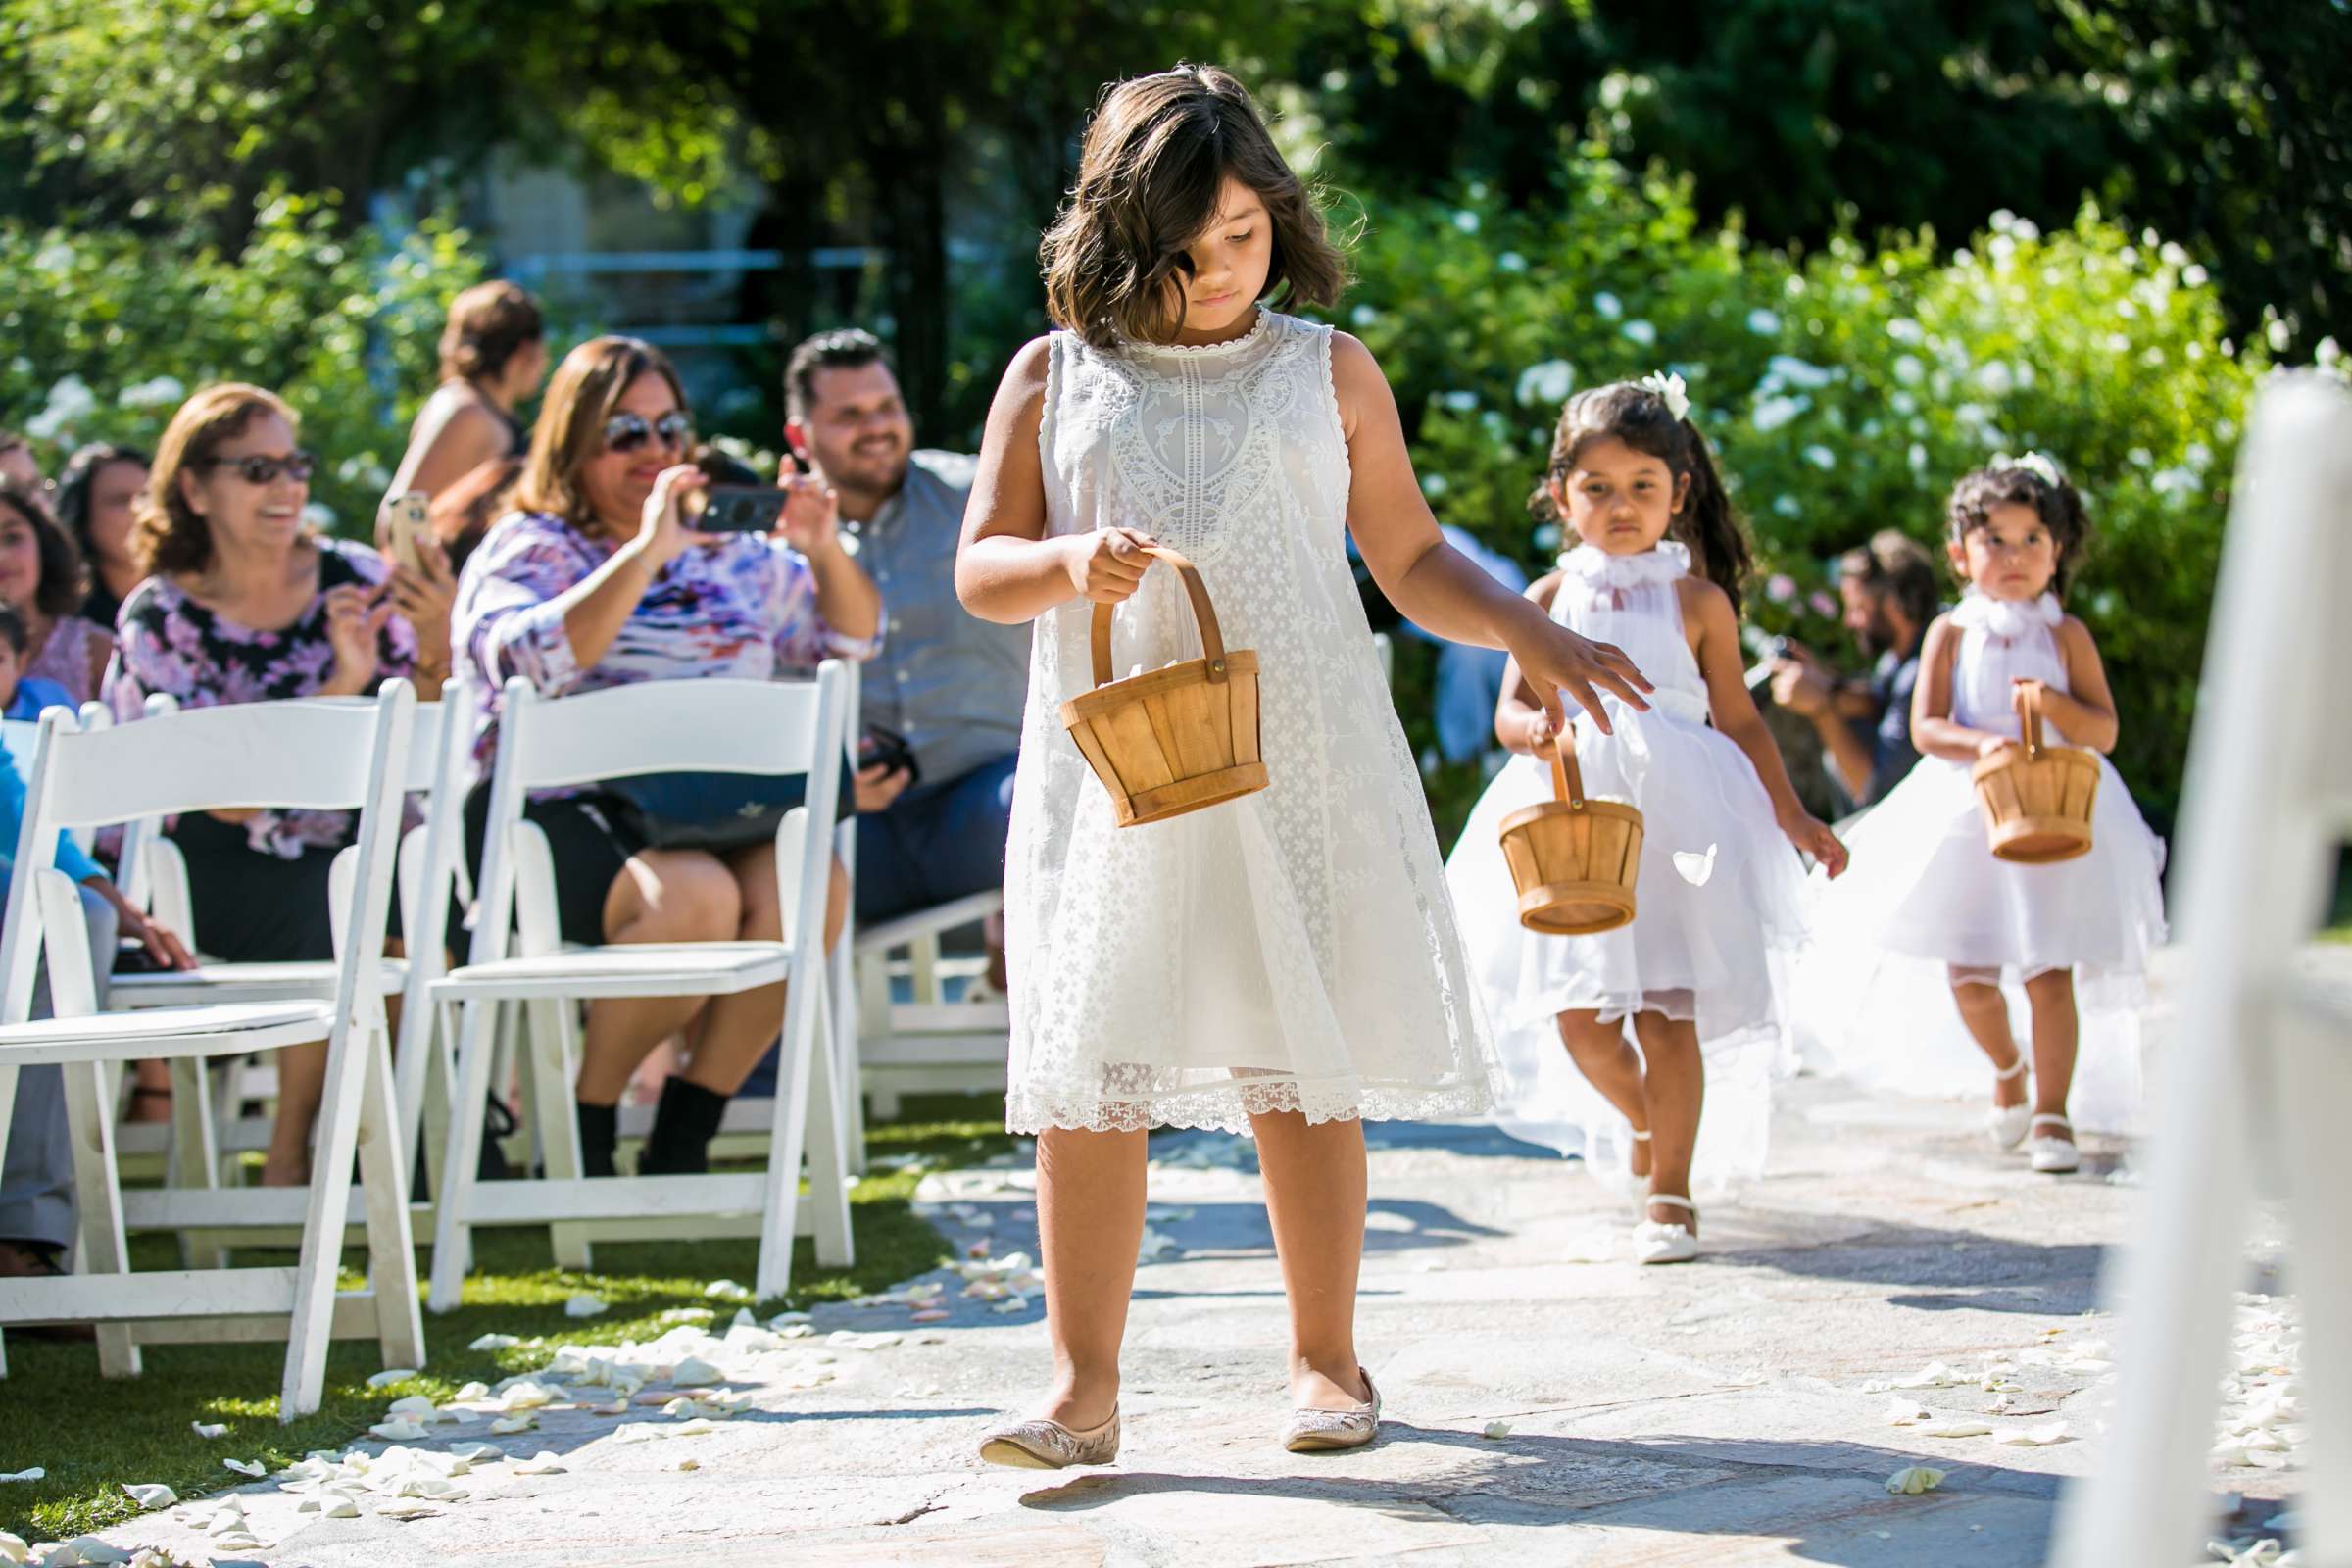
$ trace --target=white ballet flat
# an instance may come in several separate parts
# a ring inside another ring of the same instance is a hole
[[[2022,1102],[2016,1105],[1991,1107],[1986,1116],[1986,1131],[1996,1148],[2004,1150],[2014,1149],[2025,1139],[2030,1129],[2031,1102]],[[2027,1072],[2027,1059],[2021,1050],[2009,1068],[1995,1072],[1996,1083],[2019,1079]]]
[[[1692,1231],[1681,1225],[1644,1219],[1633,1231],[1634,1260],[1643,1265],[1688,1262],[1698,1254],[1698,1239]],[[1664,1205],[1688,1211],[1695,1222],[1698,1210],[1688,1198],[1665,1194],[1651,1194],[1645,1200],[1645,1208],[1650,1205]]]
[[[2032,1117],[2031,1127],[2036,1130],[2047,1124],[2066,1129],[2070,1135],[2066,1138],[2034,1137],[2026,1145],[2032,1170],[2052,1174],[2072,1173],[2080,1169],[2080,1152],[2071,1136],[2071,1122],[2063,1116],[2045,1114]]]

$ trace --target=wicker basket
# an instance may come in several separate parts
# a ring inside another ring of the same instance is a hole
[[[1586,801],[1571,731],[1553,740],[1550,756],[1555,799],[1520,808],[1502,819],[1499,841],[1518,892],[1519,919],[1525,928],[1544,934],[1585,936],[1628,925],[1636,914],[1636,883],[1644,835],[1642,814],[1635,806]]]
[[[1993,856],[2015,863],[2041,864],[2060,862],[2087,854],[2092,845],[2092,819],[2100,774],[2097,759],[2089,751],[2045,745],[2038,685],[2016,688],[2023,745],[1978,760],[1972,774]]]
[[[1096,604],[1092,623],[1093,691],[1063,703],[1059,715],[1095,772],[1110,793],[1116,824],[1123,827],[1174,817],[1264,789],[1268,778],[1260,754],[1257,658],[1252,650],[1226,651],[1214,609],[1198,569],[1174,550],[1154,546],[1148,552],[1178,569],[1191,601],[1205,657],[1121,680],[1111,681],[1111,605]]]

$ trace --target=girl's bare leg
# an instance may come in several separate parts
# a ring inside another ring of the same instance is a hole
[[[1054,1384],[1041,1414],[1076,1431],[1090,1430],[1105,1421],[1115,1407],[1120,1387],[1119,1356],[1129,1307],[1146,1205],[1146,1134],[1141,1131],[1096,1132],[1047,1129],[1037,1143],[1038,1212],[1048,1332],[1054,1363]]]
[[[1951,988],[1958,1011],[1969,1033],[1998,1072],[2016,1064],[2019,1055],[2006,1002],[1993,974],[1953,965],[1950,971]],[[1994,1080],[1993,1102],[1997,1108],[2023,1104],[2027,1088],[2021,1076]]]
[[[1556,1020],[1563,1043],[1576,1066],[1612,1106],[1625,1116],[1638,1134],[1649,1130],[1649,1115],[1643,1092],[1643,1072],[1641,1054],[1625,1037],[1622,1021],[1601,1022],[1595,1010],[1563,1011]],[[1631,1153],[1631,1173],[1639,1178],[1650,1175],[1653,1157],[1650,1140],[1636,1139]]]
[[[1662,1013],[1645,1011],[1635,1015],[1635,1028],[1645,1063],[1644,1088],[1652,1134],[1650,1193],[1690,1197],[1691,1165],[1703,1103],[1705,1072],[1694,1022],[1672,1020]],[[1650,1220],[1680,1224],[1696,1235],[1697,1215],[1684,1208],[1653,1204],[1646,1211]]]
[[[2079,1048],[2079,1017],[2071,969],[2050,971],[2026,981],[2025,988],[2031,1007],[2036,1115],[2065,1116]],[[2044,1124],[2034,1130],[2034,1136],[2071,1138],[2071,1131]]]
[[[1289,1381],[1294,1406],[1344,1410],[1366,1400],[1352,1333],[1367,1202],[1366,1157],[1360,1120],[1332,1120],[1310,1125],[1299,1111],[1252,1116],[1269,1214],[1291,1312],[1292,1336]]]

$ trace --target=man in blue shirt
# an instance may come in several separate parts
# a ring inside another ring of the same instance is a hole
[[[1841,559],[1839,587],[1845,626],[1875,665],[1867,678],[1842,677],[1825,669],[1810,652],[1794,644],[1773,671],[1774,702],[1813,721],[1832,773],[1857,810],[1873,806],[1901,781],[1919,758],[1910,737],[1910,715],[1925,629],[1936,613],[1938,592],[1934,563],[1925,549],[1898,530],[1885,529]]]

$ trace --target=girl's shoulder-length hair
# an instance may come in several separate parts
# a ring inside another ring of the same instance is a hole
[[[1272,257],[1262,300],[1329,309],[1339,301],[1348,281],[1346,259],[1328,231],[1318,192],[1300,179],[1282,155],[1250,94],[1233,75],[1215,67],[1188,66],[1115,84],[1106,91],[1085,133],[1077,180],[1040,245],[1049,316],[1096,347],[1112,350],[1127,342],[1168,342],[1182,323],[1183,285],[1191,270],[1189,248],[1217,219],[1227,177],[1249,187],[1262,200],[1273,232]]]

